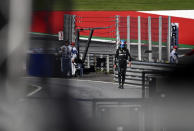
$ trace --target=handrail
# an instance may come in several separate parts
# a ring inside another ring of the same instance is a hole
[[[142,97],[145,98],[145,78],[146,76],[144,75],[149,74],[153,74],[151,75],[155,74],[164,75],[170,72],[168,71],[160,71],[156,70],[158,71],[154,70],[156,71],[142,71]]]

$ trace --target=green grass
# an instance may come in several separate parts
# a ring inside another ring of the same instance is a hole
[[[119,10],[117,11],[124,10],[135,10],[133,11],[142,10],[181,10],[194,9],[194,0],[34,0],[34,4],[33,9],[36,10],[80,10]]]

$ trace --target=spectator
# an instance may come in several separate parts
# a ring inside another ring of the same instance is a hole
[[[174,46],[173,49],[170,54],[170,63],[177,64],[178,62],[178,57],[177,50],[177,46]]]

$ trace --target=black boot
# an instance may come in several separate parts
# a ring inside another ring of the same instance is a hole
[[[122,84],[121,89],[124,89],[124,84]]]
[[[120,83],[119,84],[118,88],[121,89],[122,87]]]

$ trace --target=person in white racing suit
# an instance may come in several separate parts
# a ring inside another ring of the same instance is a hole
[[[75,46],[75,44],[73,41],[71,44],[72,49],[71,50],[71,61],[72,61],[71,65],[72,71],[72,75],[75,76],[76,70],[75,64],[75,60],[77,57],[78,52]]]

